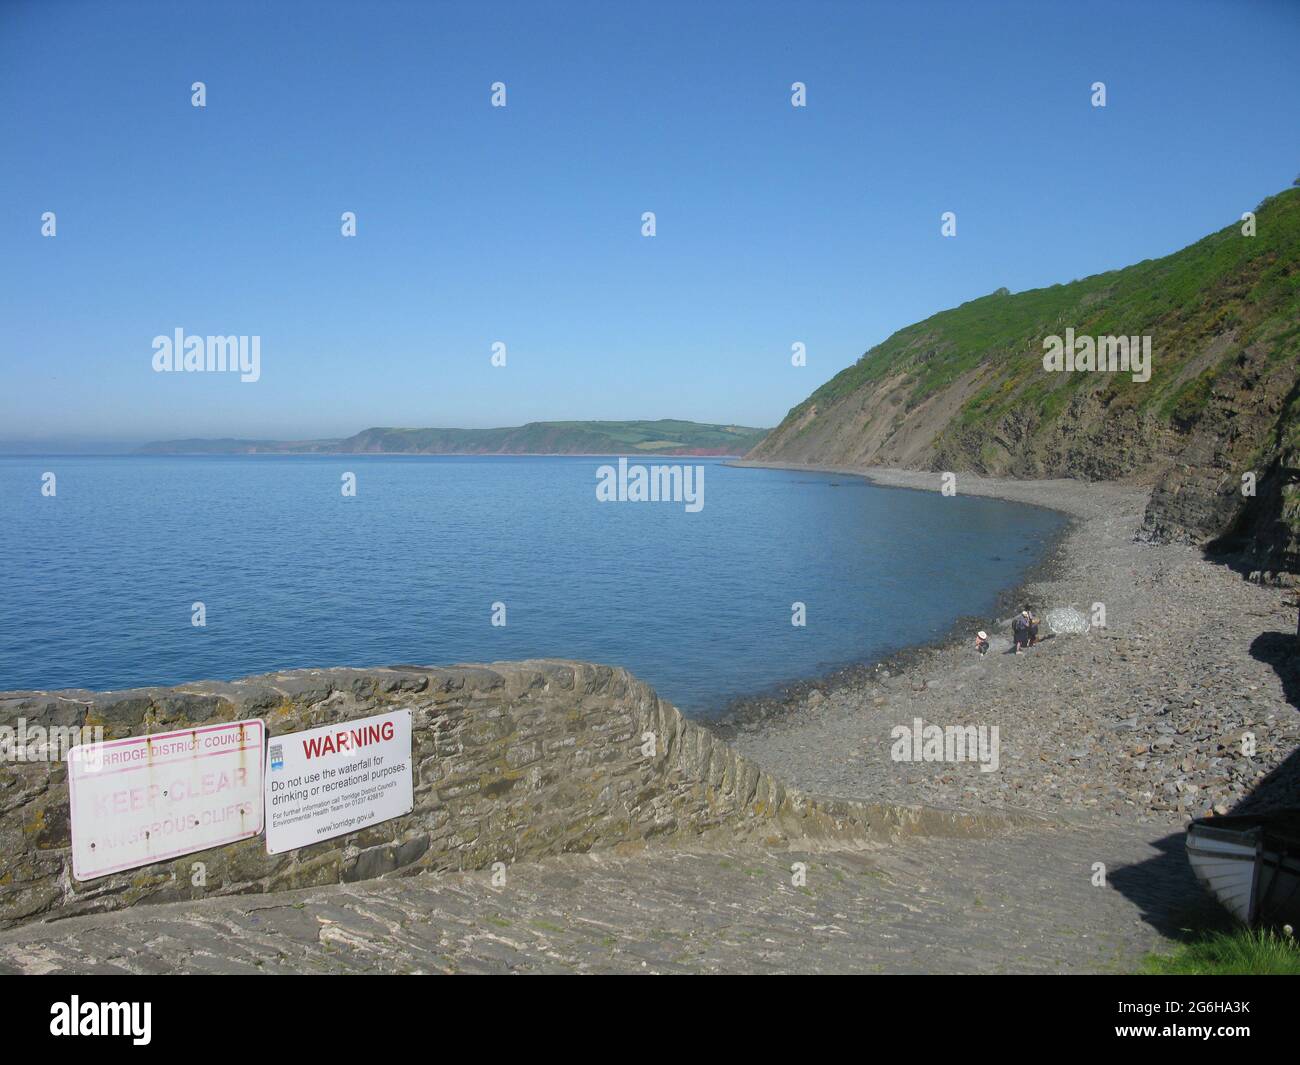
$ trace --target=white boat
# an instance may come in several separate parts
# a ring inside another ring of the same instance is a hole
[[[1186,839],[1187,857],[1198,880],[1239,920],[1249,925],[1300,924],[1300,809],[1287,809],[1268,814],[1212,817],[1194,820],[1188,825]]]

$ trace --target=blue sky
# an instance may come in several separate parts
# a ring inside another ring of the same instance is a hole
[[[894,329],[1004,285],[1017,292],[1168,253],[1233,220],[1300,173],[1300,3],[569,3],[0,3],[0,446],[223,435],[287,438],[344,435],[371,425],[507,425],[542,419],[674,417],[765,426]],[[181,327],[191,334],[260,334],[262,380],[152,372],[152,338]],[[939,236],[942,211],[958,214],[957,238]],[[340,236],[341,212],[357,212],[359,236]],[[807,83],[808,107],[790,107],[791,82]],[[490,107],[492,82],[506,82],[508,107]],[[206,82],[207,108],[191,107],[190,84]],[[507,343],[507,367],[489,365],[491,343]],[[1090,85],[1106,82],[1108,107],[1091,107]],[[641,237],[641,212],[656,212],[658,235]],[[808,366],[789,365],[794,341],[807,344]],[[57,213],[57,237],[40,236],[44,211]]]

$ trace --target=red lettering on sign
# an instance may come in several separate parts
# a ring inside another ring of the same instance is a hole
[[[325,754],[331,754],[353,750],[382,741],[391,741],[394,737],[394,727],[392,722],[386,722],[381,725],[372,724],[304,740],[304,753],[309,760]]]

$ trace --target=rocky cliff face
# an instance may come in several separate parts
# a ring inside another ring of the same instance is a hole
[[[1300,442],[1296,440],[1298,387],[1295,362],[1271,362],[1262,351],[1244,351],[1216,380],[1213,392],[1200,415],[1173,435],[1171,454],[1156,476],[1143,530],[1158,541],[1192,542],[1239,555],[1245,568],[1263,575],[1300,575]]]
[[[1300,438],[1297,434],[1297,381],[1300,364],[1300,188],[1269,198],[1255,211],[1255,236],[1246,235],[1240,221],[1173,255],[1067,284],[1012,295],[1002,290],[899,331],[813,393],[746,457],[752,460],[851,466],[895,466],[1016,477],[1065,477],[1150,484],[1154,489],[1142,532],[1152,540],[1192,542],[1238,552],[1250,568],[1271,575],[1300,572]],[[1076,336],[1151,338],[1150,380],[1132,372],[1052,372],[1044,368],[1045,341],[1069,330]]]

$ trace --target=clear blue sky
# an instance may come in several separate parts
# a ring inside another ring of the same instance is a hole
[[[123,441],[220,435],[290,438],[347,434],[370,425],[506,425],[541,419],[673,417],[771,426],[815,387],[901,326],[1004,285],[1017,292],[1171,252],[1236,218],[1300,173],[1300,4],[1294,2],[952,3],[85,3],[0,2],[0,441]],[[180,327],[195,333],[261,335],[261,381],[151,371],[152,338]],[[359,237],[339,236],[342,211],[358,212]],[[941,211],[958,213],[958,237],[939,237]],[[489,84],[506,82],[508,107],[489,107]],[[791,82],[807,83],[808,107],[790,107]],[[505,370],[487,361],[494,340],[509,346]],[[1090,107],[1090,84],[1106,82],[1108,107]],[[808,367],[790,367],[792,342],[808,344]],[[640,236],[641,212],[657,212],[658,236]],[[57,237],[39,235],[43,211],[57,212]],[[190,106],[193,81],[207,83],[207,108]]]

